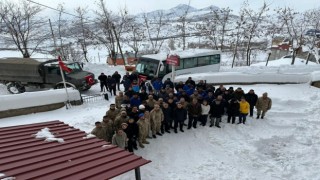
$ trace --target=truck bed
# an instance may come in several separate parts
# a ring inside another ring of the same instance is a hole
[[[6,59],[0,59],[0,81],[14,81],[25,82],[42,83],[43,79],[39,72],[39,65],[42,63],[34,59],[28,58],[20,59],[22,58],[8,58]]]

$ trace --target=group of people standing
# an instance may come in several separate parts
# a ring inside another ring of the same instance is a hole
[[[96,126],[91,133],[96,136],[122,148],[127,149],[131,152],[139,147],[144,148],[145,144],[149,144],[148,138],[152,139],[161,136],[165,133],[171,133],[172,129],[176,133],[185,131],[184,126],[189,130],[196,129],[199,125],[206,126],[209,119],[209,127],[214,127],[221,128],[220,123],[223,116],[227,115],[227,123],[236,123],[236,118],[239,118],[238,124],[245,124],[248,115],[252,118],[255,106],[257,110],[257,119],[265,117],[267,111],[271,109],[272,102],[267,93],[263,93],[262,97],[258,97],[252,88],[247,94],[239,87],[235,90],[231,87],[227,88],[221,85],[217,88],[206,84],[206,81],[201,80],[196,84],[190,76],[186,82],[179,82],[175,86],[169,77],[163,84],[161,79],[153,79],[150,84],[144,81],[138,85],[135,79],[128,73],[124,76],[122,81],[129,81],[131,82],[123,83],[125,92],[119,92],[115,99],[115,103],[111,104],[108,110],[103,118],[102,122],[96,122]],[[125,87],[126,83],[130,83],[130,86]],[[137,86],[134,90],[134,86]]]

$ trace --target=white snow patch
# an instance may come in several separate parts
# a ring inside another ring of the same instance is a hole
[[[55,136],[50,132],[49,128],[43,128],[45,129],[41,129],[41,131],[37,132],[35,135],[35,137],[40,139],[44,138],[45,140],[46,141],[51,142],[56,141],[60,143],[63,143],[64,141],[64,139],[62,138],[55,138]]]
[[[287,65],[291,65],[292,59],[290,58],[281,58],[277,60],[272,60],[268,62],[268,66],[274,66]],[[296,57],[295,59],[294,66],[302,66],[315,65],[319,65],[313,62],[309,61],[307,65],[306,63],[306,60],[299,58]],[[259,63],[253,64],[250,66],[265,66],[266,64],[266,62],[261,62]]]
[[[113,145],[103,145],[102,148],[111,147]]]
[[[15,180],[17,178],[13,177],[8,177],[1,179],[2,180]]]
[[[54,89],[50,90],[33,92],[27,92],[20,94],[1,95],[0,98],[0,111],[3,111],[11,109],[16,109],[29,107],[40,106],[49,104],[53,104],[57,103],[66,102],[68,98],[67,97],[65,89]],[[79,91],[71,88],[68,88],[69,101],[80,100],[81,98]]]
[[[87,134],[87,136],[85,137],[82,138],[84,139],[95,138],[96,136],[92,134]]]
[[[266,72],[266,73],[243,72],[222,72],[214,73],[208,72],[210,73],[202,73],[194,74],[192,75],[192,79],[196,81],[202,80],[206,79],[207,83],[213,83],[218,84],[229,83],[227,84],[234,83],[307,83],[311,81],[311,75],[310,73],[300,74],[290,74],[270,73]],[[175,78],[175,82],[183,81],[184,82],[191,76],[189,75],[180,75]]]

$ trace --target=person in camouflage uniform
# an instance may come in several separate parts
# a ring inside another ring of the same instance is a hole
[[[152,134],[153,138],[156,138],[156,134],[160,136],[162,136],[161,132],[160,134],[161,123],[164,119],[164,116],[162,110],[160,108],[159,104],[156,104],[155,103],[154,108],[150,113],[150,118]]]
[[[263,93],[262,97],[259,97],[256,104],[257,114],[257,119],[259,119],[261,114],[261,119],[263,119],[267,111],[271,109],[272,104],[272,100],[268,97],[268,93],[266,92],[264,93]]]
[[[103,129],[101,122],[95,122],[95,126],[96,126],[91,132],[91,134],[95,135],[97,138],[102,139],[106,141],[108,141],[106,134],[106,131],[104,127]]]
[[[149,143],[146,139],[149,130],[148,129],[148,123],[146,121],[145,117],[143,113],[140,113],[139,115],[139,119],[137,123],[139,128],[139,139],[138,137],[139,146],[142,148],[144,148],[144,145],[142,144],[149,144]]]
[[[110,109],[106,112],[106,116],[108,116],[112,121],[116,121],[115,120],[120,111],[119,109],[116,109],[116,105],[114,104],[110,104]]]
[[[119,116],[117,116],[114,122],[114,128],[117,129],[121,128],[121,124],[124,123],[125,123],[129,120],[129,116],[128,118],[126,111],[121,111]]]
[[[124,95],[122,91],[121,92],[120,90],[119,95],[118,94],[115,98],[115,104],[117,109],[120,109],[121,107],[121,105],[124,99]]]
[[[101,124],[104,129],[105,129],[106,133],[107,141],[110,142],[112,141],[112,137],[114,133],[115,129],[114,131],[113,121],[107,116],[104,116],[102,121]]]

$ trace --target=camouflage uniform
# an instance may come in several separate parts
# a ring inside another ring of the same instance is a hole
[[[106,112],[106,116],[108,116],[112,121],[116,121],[115,120],[120,111],[121,110],[117,109],[112,110],[114,109],[110,109]]]
[[[96,127],[92,130],[91,134],[95,135],[97,138],[102,139],[106,141],[108,141],[105,128],[101,127],[100,128]]]
[[[164,117],[163,113],[161,109],[155,110],[157,109],[153,109],[150,113],[150,118],[151,126],[152,134],[155,135],[156,133],[160,133],[161,123],[164,119]]]
[[[116,108],[120,109],[121,107],[122,101],[124,100],[124,96],[119,96],[119,95],[115,97],[115,102]]]
[[[143,143],[145,144],[149,144],[148,140],[147,142],[146,139],[146,138],[148,134],[149,129],[148,128],[148,124],[145,118],[140,118],[137,122],[139,129],[139,139],[138,137],[139,146],[143,148],[144,147]]]
[[[106,119],[108,120],[103,120],[101,123],[103,128],[105,129],[106,133],[106,137],[108,142],[111,142],[113,134],[114,134],[114,129],[115,131],[114,127],[113,122],[111,119]]]
[[[117,116],[117,117],[114,122],[114,128],[117,129],[121,128],[121,124],[124,123],[128,123],[126,122],[130,119],[129,118],[125,112],[126,111],[122,111],[120,116]]]

